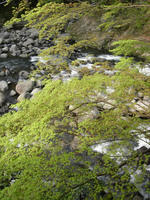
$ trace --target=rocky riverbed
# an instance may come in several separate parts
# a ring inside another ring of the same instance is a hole
[[[33,28],[32,29],[30,28],[24,27],[24,25],[23,23],[19,23],[10,27],[0,29],[0,58],[6,58],[10,56],[15,56],[25,58],[29,57],[34,55],[34,56],[39,54],[41,50],[51,46],[53,41],[44,39],[39,40],[39,34],[37,30]]]
[[[9,106],[13,103],[23,100],[24,98],[28,98],[32,96],[35,92],[39,90],[39,89],[34,90],[32,94],[24,94],[22,93],[30,91],[31,93],[33,89],[41,87],[41,83],[29,79],[29,72],[35,69],[35,65],[31,61],[31,56],[35,56],[39,54],[41,50],[45,49],[53,45],[51,41],[43,39],[39,40],[39,32],[35,29],[26,28],[23,23],[18,23],[8,27],[4,27],[0,29],[0,115],[3,114],[9,110]],[[18,94],[20,95],[18,98]]]

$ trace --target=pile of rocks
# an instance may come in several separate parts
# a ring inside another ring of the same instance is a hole
[[[42,86],[42,83],[40,82],[42,81],[29,79],[29,72],[24,70],[20,71],[19,71],[17,75],[18,75],[18,79],[12,79],[14,78],[12,74],[9,74],[9,76],[3,76],[0,81],[0,114],[3,114],[9,111],[10,109],[10,105],[21,101],[25,99],[33,98],[35,94],[41,90]]]
[[[23,27],[23,25],[21,25],[21,26],[5,28],[2,28],[0,31],[0,58],[6,58],[10,56],[12,56],[23,57],[23,58],[32,56],[34,55],[38,55],[41,49],[44,49],[49,47],[52,45],[52,41],[50,40],[43,39],[39,40],[39,34],[37,30],[33,28],[32,29],[26,28],[28,27]]]
[[[19,81],[16,86],[16,91],[19,95],[17,99],[18,102],[23,101],[21,100],[33,98],[35,94],[41,90],[42,85],[41,81],[35,80],[37,81],[33,80],[28,79],[28,80]]]

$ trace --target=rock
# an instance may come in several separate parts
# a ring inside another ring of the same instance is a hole
[[[34,29],[29,29],[28,32],[30,33],[30,37],[33,39],[38,38],[39,34],[37,30],[33,28]]]
[[[141,92],[138,92],[137,96],[140,98],[141,98],[145,95]]]
[[[9,49],[8,49],[7,45],[6,47],[2,48],[2,52],[7,53]]]
[[[72,23],[71,21],[68,25],[67,32],[70,33],[71,36],[73,36],[74,40],[79,41],[84,40],[82,39],[90,41],[93,37],[94,34],[94,41],[96,45],[95,45],[98,50],[102,49],[102,48],[106,49],[112,38],[111,37],[112,33],[108,31],[103,33],[98,30],[98,27],[101,23],[101,18],[100,13],[96,13],[96,15],[95,17],[91,16],[83,16],[78,20]]]
[[[116,72],[114,71],[109,70],[105,70],[104,73],[106,75],[112,76],[115,75]]]
[[[23,70],[19,72],[19,79],[28,79],[29,74],[30,73],[24,70]]]
[[[22,94],[26,92],[28,92],[32,90],[34,86],[34,81],[30,80],[25,80],[27,81],[22,81],[18,82],[16,86],[16,90],[18,94]]]
[[[1,91],[0,93],[0,106],[2,106],[5,101],[5,96]]]
[[[0,58],[7,58],[9,56],[5,53],[4,53],[0,55]]]
[[[36,80],[36,87],[38,88],[42,87],[42,81],[40,80]]]
[[[5,75],[5,71],[1,70],[3,71],[0,71],[0,77],[6,76]]]
[[[0,44],[4,43],[3,42],[3,38],[0,38]]]
[[[143,100],[146,100],[144,101],[150,102],[150,97],[148,96],[144,96]]]
[[[16,95],[16,91],[12,90],[11,90],[9,95],[11,96],[11,97]]]
[[[27,54],[20,54],[20,57],[25,58],[29,57],[28,56]]]
[[[40,91],[42,90],[40,88],[36,88],[32,90],[31,94],[34,98],[34,95]]]
[[[27,47],[28,46],[34,43],[33,39],[30,38],[26,40],[23,44],[23,46]]]
[[[70,145],[72,150],[76,150],[79,146],[80,142],[80,140],[78,136],[75,136],[72,141]]]
[[[5,81],[0,81],[0,91],[3,92],[7,91],[8,89],[8,83]]]
[[[8,32],[4,32],[2,36],[3,36],[4,39],[8,39],[10,37],[10,33]]]
[[[78,116],[78,123],[79,123],[85,120],[89,120],[90,118],[90,120],[95,119],[99,117],[99,111],[97,107],[96,106],[92,108],[91,108],[87,111],[82,111],[81,109],[77,109],[74,111]]]
[[[21,50],[24,54],[27,50],[27,48],[23,47],[22,46]]]
[[[20,94],[18,98],[17,99],[18,102],[22,101],[26,99],[30,99],[31,95],[29,92],[25,92],[21,94]]]
[[[104,103],[103,108],[104,109],[108,110],[113,108],[116,103],[116,102],[117,101],[113,100],[110,99],[106,101],[109,103]]]
[[[106,91],[107,94],[111,94],[115,91],[114,88],[107,86]]]
[[[136,105],[133,107],[137,110],[135,111],[142,112],[147,112],[145,111],[149,110],[150,104],[150,102],[146,101],[138,101]]]
[[[15,45],[13,45],[10,47],[10,51],[11,53],[15,53],[17,50],[17,45],[13,44]]]

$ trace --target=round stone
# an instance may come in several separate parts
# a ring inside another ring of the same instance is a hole
[[[24,80],[26,81],[21,81],[17,83],[16,88],[17,93],[20,94],[31,91],[33,89],[34,85],[34,81],[30,80]]]
[[[0,91],[3,92],[7,91],[8,89],[8,83],[5,81],[0,81]]]

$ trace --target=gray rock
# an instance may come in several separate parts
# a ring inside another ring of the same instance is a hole
[[[103,108],[104,109],[109,110],[113,108],[114,108],[114,107],[116,103],[116,102],[117,101],[113,100],[110,99],[106,101],[109,103],[104,103]]]
[[[31,95],[33,95],[33,96],[40,91],[42,90],[40,88],[36,88],[32,90]]]
[[[3,38],[0,38],[0,44],[4,43],[3,42]]]
[[[0,93],[0,106],[2,106],[5,101],[5,96],[1,91]]]
[[[5,81],[0,81],[0,91],[3,92],[7,91],[8,89],[8,83]]]
[[[38,88],[42,87],[42,81],[40,80],[36,80],[36,87]]]
[[[143,100],[150,102],[150,97],[148,96],[144,96]]]
[[[145,95],[141,92],[137,92],[139,93],[137,94],[139,98],[141,98]]]
[[[34,81],[30,80],[24,80],[26,81],[21,81],[17,83],[16,88],[16,90],[18,94],[22,94],[26,92],[28,92],[32,90],[34,86]]]
[[[95,119],[99,117],[99,111],[97,107],[95,106],[89,109],[85,110],[83,109],[85,109],[84,106],[83,107],[75,109],[73,112],[77,114],[76,115],[78,116],[78,121],[79,123],[85,120],[92,119],[90,120]],[[70,110],[74,109],[71,105],[69,108]]]
[[[10,38],[6,39],[5,38],[5,43],[8,44],[9,44],[14,40]]]
[[[16,91],[12,90],[11,90],[9,95],[11,96],[11,97],[16,95]]]
[[[34,47],[38,47],[39,45],[39,40],[37,39],[35,40],[34,41]]]
[[[20,94],[18,98],[17,99],[18,102],[22,101],[26,99],[30,99],[31,95],[29,92],[25,92],[25,93]]]
[[[29,74],[30,73],[24,70],[23,70],[19,72],[19,79],[28,79]]]
[[[30,38],[26,40],[23,44],[23,46],[27,47],[28,46],[34,43],[33,39]]]
[[[23,51],[21,52],[26,52],[28,50],[24,47],[23,46],[21,50]]]
[[[79,146],[81,142],[78,136],[75,136],[72,141],[70,147],[71,145],[71,149],[75,150],[78,149]]]
[[[9,56],[5,53],[4,53],[0,55],[0,58],[7,58]]]
[[[104,73],[106,75],[112,76],[115,75],[116,72],[114,71],[109,70],[105,70]]]
[[[17,45],[13,44],[15,45],[13,45],[10,47],[10,51],[11,53],[15,53],[17,50]]]
[[[136,111],[145,113],[149,110],[150,104],[150,102],[146,101],[139,100],[134,106],[134,109],[136,109]]]
[[[7,53],[9,49],[8,49],[7,45],[6,47],[2,48],[2,52]]]
[[[19,55],[21,56],[19,57],[26,58],[29,56],[25,53]]]
[[[33,39],[38,38],[39,34],[37,30],[33,28],[34,29],[29,29],[27,32],[29,33],[31,38]]]
[[[3,34],[3,38],[6,39],[8,39],[10,37],[10,33],[8,32],[4,32]]]
[[[6,76],[5,75],[5,71],[0,71],[0,77]]]
[[[21,51],[19,50],[18,50],[15,52],[16,56],[20,56],[21,55]]]

